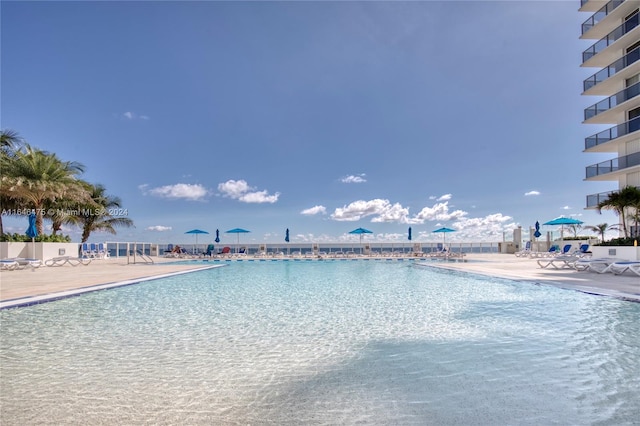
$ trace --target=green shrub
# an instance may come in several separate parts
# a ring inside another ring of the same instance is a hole
[[[49,242],[68,243],[72,242],[70,237],[65,235],[39,235],[35,238],[35,242]],[[24,234],[12,233],[14,234],[4,234],[0,235],[0,242],[32,242],[31,238]]]
[[[617,238],[597,244],[597,245],[602,246],[634,246],[634,240],[636,240],[637,239],[640,244],[640,239],[634,238],[629,238],[631,237],[627,238]]]

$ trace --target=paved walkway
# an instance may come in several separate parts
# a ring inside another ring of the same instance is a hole
[[[227,264],[229,262],[209,262],[196,265],[176,265],[174,259],[157,258],[155,265],[137,264],[127,264],[125,259],[94,260],[88,265],[49,267],[0,272],[0,308],[22,303],[30,297],[45,299],[76,292],[89,290],[96,286],[103,288],[120,285]],[[579,272],[569,269],[556,270],[540,268],[534,259],[520,258],[507,254],[472,254],[465,257],[466,262],[446,262],[430,260],[414,260],[432,266],[518,280],[549,284],[590,293],[612,296],[640,302],[640,277],[630,273],[618,276],[608,273]]]

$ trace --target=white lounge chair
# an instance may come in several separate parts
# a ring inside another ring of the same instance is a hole
[[[30,258],[13,258],[8,260],[13,260],[17,262],[18,264],[18,269],[23,269],[27,267],[29,267],[33,269],[37,268],[43,265],[42,261],[38,259]]]
[[[624,259],[610,258],[592,258],[588,259],[581,259],[577,260],[574,264],[574,268],[578,271],[587,271],[599,273],[604,273],[607,267],[612,263],[625,261]]]
[[[14,270],[18,268],[19,266],[18,262],[14,260],[10,259],[3,259],[1,260],[0,261],[0,270]]]
[[[84,257],[75,258],[68,256],[59,256],[61,257],[56,257],[46,260],[44,263],[46,266],[53,267],[63,266],[67,264],[72,266],[85,265],[85,266],[91,263],[92,258],[82,258]]]
[[[630,271],[640,276],[640,261],[619,261],[609,264],[601,273],[611,272],[615,275],[619,275],[627,271]]]
[[[514,253],[516,257],[524,257],[528,256],[532,253],[531,246],[531,241],[527,241],[524,248],[523,249],[519,251]]]
[[[579,256],[569,255],[560,255],[555,257],[549,258],[545,258],[537,260],[539,266],[544,269],[548,267],[552,267],[555,269],[563,269],[568,268],[575,269],[575,264],[580,258]]]

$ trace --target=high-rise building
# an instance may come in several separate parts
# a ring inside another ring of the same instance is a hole
[[[606,200],[611,192],[630,186],[640,187],[640,7],[640,0],[581,0],[580,12],[587,12],[591,15],[582,25],[581,39],[596,40],[593,44],[582,53],[582,67],[598,68],[597,72],[583,81],[583,95],[597,97],[598,101],[584,110],[584,124],[613,125],[586,138],[584,153],[612,153],[615,157],[606,161],[586,166],[586,181],[611,181],[617,183],[617,187],[608,192],[588,195],[586,201],[586,208],[596,208],[599,202]]]

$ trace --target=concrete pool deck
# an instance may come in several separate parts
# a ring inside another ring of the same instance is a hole
[[[155,264],[127,264],[126,258],[94,260],[88,265],[29,268],[18,270],[0,272],[0,308],[16,306],[54,299],[78,293],[129,284],[228,264],[235,261],[204,262],[191,264],[176,264],[176,259],[154,258]],[[448,262],[410,258],[392,260],[397,261],[414,261],[438,268],[462,271],[496,277],[547,284],[588,293],[610,296],[640,302],[640,277],[630,273],[620,275],[580,272],[570,269],[541,269],[534,259],[516,257],[511,254],[470,254],[465,257],[465,261],[452,261]],[[244,257],[243,261],[253,260]]]

